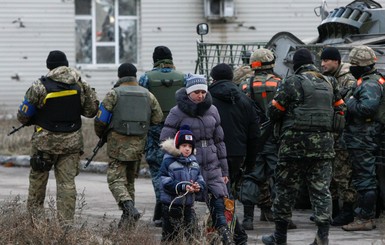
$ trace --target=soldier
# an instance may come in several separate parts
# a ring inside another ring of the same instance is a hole
[[[376,57],[375,53],[370,47],[364,46],[359,46],[352,49],[349,55],[351,65],[350,70],[353,76],[357,79],[357,83],[352,95],[347,99],[347,125],[345,130],[344,137],[350,157],[349,160],[352,167],[352,184],[358,192],[358,200],[355,219],[352,223],[342,226],[345,231],[371,230],[376,227],[374,222],[377,191],[376,172],[375,168],[376,158],[376,152],[379,146],[378,143],[382,128],[381,123],[377,120],[376,116],[383,94],[383,89],[382,84],[385,80],[377,71],[375,67]]]
[[[294,69],[295,73],[282,81],[268,109],[270,120],[281,123],[280,130],[279,159],[275,170],[276,186],[276,195],[273,205],[273,215],[275,223],[275,232],[271,235],[262,237],[262,243],[267,244],[287,244],[287,227],[292,214],[292,209],[294,205],[300,182],[304,180],[307,185],[311,202],[315,213],[315,220],[318,230],[313,245],[328,244],[331,198],[329,187],[331,176],[331,162],[335,155],[333,144],[334,140],[332,131],[335,113],[339,112],[336,120],[343,117],[344,103],[340,95],[337,82],[334,78],[323,76],[313,64],[312,56],[309,50],[303,48],[296,51],[293,57]]]
[[[156,198],[156,202],[153,219],[156,227],[161,227],[162,223],[161,219],[162,215],[162,206],[160,200],[159,179],[158,175],[164,153],[160,148],[159,143],[159,136],[162,129],[164,120],[167,116],[171,108],[176,105],[175,96],[175,92],[180,88],[184,86],[185,80],[185,75],[175,69],[172,54],[169,48],[165,46],[158,46],[154,48],[153,57],[153,69],[147,72],[140,77],[139,82],[140,85],[148,89],[156,97],[160,104],[164,117],[161,123],[150,127],[145,148],[145,154],[146,160],[149,165],[151,176]]]
[[[332,216],[333,220],[330,225],[337,226],[345,225],[353,221],[354,217],[353,212],[353,208],[356,198],[356,193],[355,189],[351,187],[350,183],[351,179],[351,167],[348,161],[348,152],[341,132],[335,134],[335,140],[334,147],[336,154],[336,156],[333,162],[332,172],[333,172],[330,188],[332,199]],[[322,51],[321,58],[321,65],[323,72],[323,74],[333,76],[337,79],[341,92],[341,97],[345,100],[346,96],[350,94],[356,81],[356,80],[350,72],[349,70],[350,64],[341,62],[341,55],[337,48],[333,47],[327,47]],[[343,203],[341,213],[339,209],[339,198]]]
[[[267,49],[262,48],[255,50],[251,56],[250,64],[254,74],[252,77],[244,81],[240,85],[242,91],[254,100],[261,114],[261,124],[268,122],[267,107],[273,98],[277,87],[281,80],[278,76],[274,75],[273,69],[275,64],[275,58],[273,53]],[[257,205],[261,210],[260,221],[273,221],[272,213],[271,209],[272,205],[272,201],[271,188],[270,184],[273,180],[274,171],[278,158],[277,140],[274,136],[271,129],[263,132],[259,143],[260,149],[256,159],[256,167],[250,171],[245,173],[254,177],[258,182],[258,188],[260,192],[258,199]],[[247,230],[253,230],[254,210],[255,203],[243,203],[244,209],[244,214],[243,227]],[[289,226],[290,229],[295,229],[296,225],[290,221]]]
[[[50,171],[53,165],[57,186],[57,201],[58,219],[64,226],[73,222],[75,212],[76,194],[75,178],[79,172],[80,156],[83,152],[83,138],[81,130],[82,123],[81,116],[91,118],[96,115],[98,102],[95,91],[82,79],[78,71],[68,67],[68,59],[63,51],[55,50],[49,53],[45,64],[49,70],[48,74],[35,81],[27,91],[17,114],[18,120],[25,125],[35,125],[35,130],[32,136],[31,167],[29,178],[30,183],[27,204],[27,209],[32,213],[43,210],[46,188]]]
[[[259,124],[259,118],[256,109],[252,100],[242,93],[238,86],[232,82],[233,76],[233,71],[229,65],[222,63],[212,68],[210,75],[213,79],[213,83],[209,87],[209,91],[213,99],[213,104],[217,107],[221,120],[221,125],[225,134],[224,141],[226,146],[227,158],[231,189],[231,193],[235,198],[238,187],[238,182],[241,176],[241,169],[245,168],[246,172],[250,172],[255,166],[257,141],[260,133]],[[239,223],[237,218],[235,226],[235,236],[241,236],[245,233],[244,228]]]
[[[138,85],[136,78],[136,74],[137,70],[135,66],[129,63],[122,63],[118,69],[118,75],[119,79],[112,90],[108,92],[101,104],[95,121],[95,133],[100,137],[107,137],[107,150],[110,160],[107,172],[107,179],[109,188],[119,207],[123,212],[119,223],[119,227],[125,227],[132,224],[140,218],[140,214],[134,206],[135,196],[135,188],[134,184],[137,164],[141,159],[143,153],[149,126],[159,124],[164,117],[159,104],[154,95],[144,88]]]
[[[243,51],[242,52],[242,60],[243,64],[235,69],[234,71],[234,75],[233,82],[237,84],[239,84],[243,81],[246,80],[253,75],[254,72],[253,71],[250,66],[249,61],[250,63],[250,57],[252,53],[251,51],[247,50]]]

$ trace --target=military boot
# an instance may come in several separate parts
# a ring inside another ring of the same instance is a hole
[[[254,205],[244,205],[244,218],[242,224],[244,230],[253,230],[253,225],[254,209]]]
[[[156,227],[162,227],[162,203],[160,202],[156,202],[156,204],[154,210],[153,220]]]
[[[224,245],[235,245],[235,242],[233,241],[233,237],[230,231],[227,226],[223,226],[218,229],[218,232],[221,237],[222,243]]]
[[[273,214],[271,210],[271,208],[261,208],[260,222],[261,221],[272,221],[270,222],[274,221]]]
[[[367,231],[375,229],[376,227],[375,223],[373,219],[364,219],[356,217],[352,223],[345,225],[342,226],[342,229],[346,231]]]
[[[332,226],[341,226],[346,225],[354,221],[354,216],[353,203],[349,203],[345,202],[344,201],[342,209],[338,216],[335,217],[331,223]]]
[[[313,243],[309,244],[312,245],[328,245],[329,243],[329,238],[328,240],[329,232],[329,225],[321,225],[323,226],[318,226],[318,230],[315,238]]]
[[[288,222],[284,221],[276,221],[275,224],[275,230],[273,234],[269,235],[262,236],[262,240],[263,244],[268,245],[287,245],[287,232]]]
[[[118,225],[119,228],[124,227],[125,227],[128,225],[134,225],[136,221],[138,221],[141,215],[140,214],[136,208],[135,209],[134,204],[132,200],[127,200],[129,201],[124,201],[122,204],[123,213],[121,217],[120,221]]]

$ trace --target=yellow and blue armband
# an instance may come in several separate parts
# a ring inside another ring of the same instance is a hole
[[[32,117],[36,112],[36,107],[27,100],[27,98],[24,98],[24,100],[20,106],[19,109],[19,111],[23,114],[28,117]]]
[[[95,120],[97,120],[104,123],[109,124],[112,116],[112,113],[105,108],[102,102],[99,107],[98,113],[97,114]]]

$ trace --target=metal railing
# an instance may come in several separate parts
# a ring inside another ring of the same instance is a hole
[[[264,47],[266,43],[262,42],[248,43],[207,43],[197,40],[197,60],[196,64],[195,73],[204,74],[209,80],[209,75],[211,68],[220,63],[226,63],[235,68],[243,64],[242,59],[244,52],[249,51],[253,51],[259,48]]]

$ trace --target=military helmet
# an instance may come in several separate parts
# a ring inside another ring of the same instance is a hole
[[[350,62],[352,65],[361,66],[368,66],[373,64],[376,63],[377,58],[374,52],[370,47],[362,45],[363,46],[358,46],[352,49],[350,53],[349,54],[349,58]]]
[[[275,59],[275,57],[272,51],[269,50],[264,48],[260,48],[260,49],[255,50],[252,54],[250,58],[250,64],[252,69],[255,70],[259,69],[261,70],[266,69],[270,69],[274,67]]]

